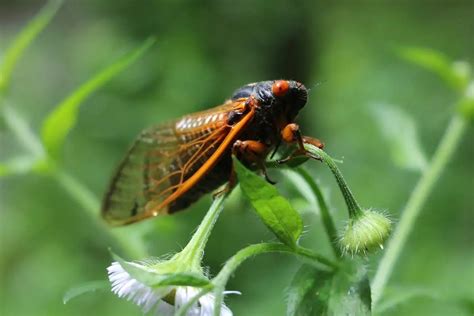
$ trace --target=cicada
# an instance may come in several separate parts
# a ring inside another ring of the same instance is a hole
[[[177,120],[146,129],[138,137],[131,147],[115,173],[104,199],[102,210],[103,217],[110,223],[116,225],[125,225],[162,214],[171,214],[186,208],[205,194],[217,189],[229,180],[233,184],[234,175],[232,160],[232,154],[245,164],[262,170],[266,177],[265,162],[267,156],[283,142],[296,144],[300,153],[305,153],[304,142],[310,142],[322,147],[318,140],[301,136],[298,125],[293,122],[308,100],[308,91],[304,85],[296,81],[284,80],[276,80],[248,84],[236,90],[230,99],[223,104],[208,110],[187,115]]]

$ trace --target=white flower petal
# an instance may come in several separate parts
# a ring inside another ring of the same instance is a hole
[[[198,294],[200,290],[192,287],[178,287],[176,291],[175,300],[175,306],[176,310],[178,310],[196,295]],[[197,302],[194,304],[188,309],[187,316],[199,316],[200,312],[200,308],[198,306]]]
[[[214,303],[215,299],[214,295],[210,294],[209,294],[202,296],[199,300],[199,302],[201,307],[201,311],[200,315],[202,316],[206,315],[213,315],[214,307]]]
[[[153,313],[154,315],[159,316],[174,316],[175,312],[175,310],[174,306],[164,301],[161,301],[161,300],[157,302],[156,307]]]
[[[200,307],[201,305],[201,311],[200,315],[203,316],[212,316],[214,312],[215,298],[215,296],[211,293],[210,293],[203,296],[199,299]],[[221,310],[220,315],[223,316],[231,316],[233,315],[230,309],[224,304],[221,305]],[[226,294],[226,292],[235,292],[240,294],[240,292],[234,291],[225,291],[224,294]]]
[[[199,290],[195,288],[191,287],[178,287],[176,291],[175,300],[175,305],[178,309],[183,305],[190,300],[199,293]]]
[[[221,314],[219,315],[224,316],[232,316],[233,314],[231,310],[225,305],[223,304],[221,308]]]
[[[112,292],[118,296],[134,302],[137,305],[141,307],[144,313],[152,311],[155,315],[166,316],[171,316],[191,299],[200,293],[201,289],[192,287],[172,287],[152,288],[142,283],[135,279],[117,262],[113,262],[107,269],[110,282],[112,286]],[[188,309],[187,316],[212,316],[214,310],[215,298],[212,292],[202,296],[192,307]],[[162,299],[174,290],[175,292],[175,301],[173,305]],[[232,316],[231,310],[222,303],[221,310],[221,316]],[[156,271],[146,266],[135,263],[130,263],[141,269],[147,270],[151,273],[157,273]],[[240,292],[234,291],[225,291],[224,294],[240,294]]]

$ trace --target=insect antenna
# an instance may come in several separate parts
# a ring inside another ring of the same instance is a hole
[[[321,82],[317,82],[309,86],[311,87],[307,88],[308,94],[309,94],[311,90],[316,88],[323,84],[323,83],[327,83],[324,81],[319,81]]]

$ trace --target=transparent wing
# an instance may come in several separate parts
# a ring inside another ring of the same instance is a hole
[[[109,223],[119,225],[131,223],[152,216],[168,213],[170,203],[179,197],[179,189],[205,164],[221,145],[223,141],[229,133],[230,129],[226,122],[229,112],[242,106],[241,102],[229,102],[224,105],[207,111],[186,116],[177,121],[161,125],[144,130],[135,141],[113,177],[102,206],[102,214]]]

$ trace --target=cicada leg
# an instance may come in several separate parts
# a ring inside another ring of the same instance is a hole
[[[272,184],[276,183],[269,178],[265,164],[265,158],[268,152],[268,147],[264,144],[260,142],[252,140],[236,140],[232,147],[232,154],[236,156],[238,159],[246,162],[255,164],[263,173],[265,177],[266,181]],[[237,176],[233,167],[232,168],[228,183],[226,184],[224,188],[218,191],[213,194],[214,197],[221,194],[229,192],[234,188],[237,183]]]
[[[285,158],[278,161],[280,163],[285,163],[294,158],[303,155],[317,160],[321,160],[321,158],[312,154],[305,149],[304,143],[311,144],[321,149],[325,148],[323,142],[316,138],[306,136],[302,136],[300,129],[298,125],[294,123],[290,123],[283,128],[281,132],[281,136],[283,141],[287,143],[297,143],[298,149],[289,156]]]
[[[268,175],[265,163],[265,158],[268,153],[268,146],[261,142],[253,140],[246,140],[244,141],[238,140],[234,142],[232,150],[234,155],[235,155],[240,159],[247,162],[254,163],[263,173],[267,182],[274,184],[277,182],[271,180]]]

